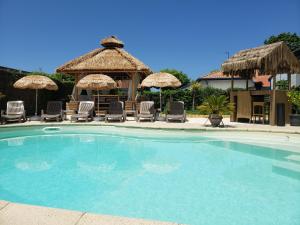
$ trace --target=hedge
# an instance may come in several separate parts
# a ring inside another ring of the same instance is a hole
[[[165,89],[167,90],[162,90],[162,106],[164,109],[168,101],[169,102],[171,98],[175,101],[183,101],[185,104],[185,108],[189,110],[192,108],[192,92],[188,89],[174,89],[176,90],[169,89]],[[223,90],[210,87],[206,87],[204,88],[200,88],[200,89],[195,95],[195,106],[201,105],[204,100],[207,96],[214,95],[225,95],[229,96],[228,91]],[[159,91],[155,92],[148,90],[143,90],[145,91],[141,91],[140,98],[143,100],[151,100],[155,102],[155,107],[159,108]]]

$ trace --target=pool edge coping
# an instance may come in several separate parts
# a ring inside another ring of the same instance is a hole
[[[126,217],[122,216],[109,215],[92,213],[81,211],[72,210],[60,208],[56,208],[36,205],[13,202],[5,200],[0,200],[0,218],[2,222],[1,225],[11,225],[9,224],[20,225],[26,224],[37,225],[41,224],[48,225],[57,225],[57,222],[62,225],[86,225],[90,224],[97,225],[109,225],[113,224],[126,225],[141,225],[139,224],[148,225],[184,225],[179,223],[173,222],[162,221],[147,219]],[[18,217],[19,214],[23,215],[20,217]]]
[[[9,128],[36,127],[42,127],[65,126],[97,126],[124,128],[156,130],[177,131],[181,130],[182,131],[210,131],[214,132],[223,131],[231,131],[254,132],[260,132],[273,133],[296,134],[300,134],[300,130],[289,130],[278,128],[271,129],[269,128],[237,127],[216,127],[218,128],[210,127],[203,127],[203,126],[198,128],[192,127],[173,127],[149,126],[145,125],[141,126],[122,124],[110,123],[111,124],[101,123],[88,123],[84,122],[80,123],[58,123],[55,122],[51,123],[44,123],[36,124],[38,123],[30,124],[17,124],[1,125],[0,127],[0,131],[3,129]]]

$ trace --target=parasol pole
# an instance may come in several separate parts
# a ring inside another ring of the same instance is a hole
[[[99,118],[99,89],[97,89],[97,107],[98,115],[97,115]]]
[[[38,96],[38,89],[36,89],[36,95],[35,104],[36,102],[35,107],[35,116],[37,116],[37,110]]]
[[[160,86],[160,110],[162,113],[162,88]]]

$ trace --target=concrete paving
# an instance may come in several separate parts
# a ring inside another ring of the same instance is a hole
[[[179,225],[175,223],[153,221],[140,219],[136,219],[103,215],[92,214],[84,212],[74,211],[69,210],[52,208],[37,206],[15,203],[0,200],[0,224],[3,225]]]
[[[115,126],[139,128],[164,129],[194,130],[199,130],[218,131],[222,130],[225,131],[229,130],[238,131],[249,131],[266,132],[289,133],[300,134],[300,127],[287,125],[282,127],[259,124],[230,122],[228,117],[223,120],[225,126],[216,128],[211,127],[209,122],[207,118],[188,118],[188,121],[184,123],[174,122],[168,123],[164,121],[156,121],[152,123],[148,121],[136,122],[133,117],[129,117],[126,122],[112,122],[106,123],[103,121],[82,122],[72,123],[70,121],[56,122],[44,122],[34,121],[22,123],[11,123],[0,126],[0,129],[5,127],[20,126],[48,126],[71,125],[82,125],[105,126]]]

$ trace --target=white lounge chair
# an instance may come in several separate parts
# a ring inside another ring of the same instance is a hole
[[[94,102],[92,101],[80,101],[79,106],[79,108],[77,114],[73,114],[71,117],[71,122],[74,121],[79,121],[77,120],[84,119],[87,123],[89,118],[93,119]]]
[[[4,123],[6,123],[8,121],[12,121],[25,122],[26,120],[26,115],[23,101],[8,101],[7,103],[7,107],[6,111],[1,110],[1,124]]]
[[[140,119],[148,119],[152,121],[150,122],[154,122],[155,118],[155,114],[154,103],[153,101],[142,101],[140,104],[140,108],[139,112],[136,117],[136,121],[139,122],[140,122]]]

